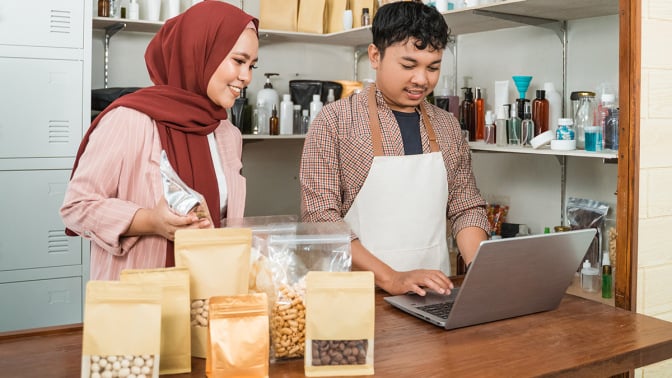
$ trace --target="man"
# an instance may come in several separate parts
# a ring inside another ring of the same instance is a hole
[[[313,122],[307,135],[302,156],[300,172],[303,220],[308,222],[345,221],[352,228],[352,248],[353,269],[373,271],[378,286],[391,294],[414,292],[424,296],[427,289],[446,294],[454,287],[447,276],[450,272],[446,235],[446,218],[450,219],[452,231],[465,262],[469,264],[474,257],[480,242],[486,239],[489,228],[484,202],[477,188],[471,168],[470,150],[460,131],[459,123],[451,114],[428,103],[425,99],[433,90],[439,79],[442,56],[448,40],[448,28],[442,16],[434,8],[415,2],[396,2],[382,6],[375,15],[372,26],[373,42],[368,48],[369,61],[376,72],[376,81],[357,94],[325,106]]]

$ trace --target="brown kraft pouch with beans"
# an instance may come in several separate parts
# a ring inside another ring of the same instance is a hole
[[[375,312],[374,277],[372,272],[314,272],[308,272],[306,279],[306,348],[304,362],[305,376],[335,376],[374,375],[374,361],[373,357]]]
[[[207,347],[208,310],[209,298],[216,296],[247,294],[249,277],[250,263],[251,230],[246,228],[221,228],[217,229],[186,229],[177,231],[175,237],[175,266],[188,268],[190,273],[191,351],[192,357],[205,358]]]
[[[264,29],[296,32],[297,30],[299,4],[299,0],[260,0],[260,7],[259,28]]]
[[[208,348],[206,360],[206,377],[211,378],[227,378],[232,377],[263,378],[269,376],[269,333],[267,300],[265,292],[245,295],[211,297],[209,307],[210,319]]]
[[[187,373],[191,371],[191,344],[189,272],[187,268],[173,267],[171,268],[143,269],[126,269],[121,272],[120,278],[121,282],[134,282],[149,286],[156,286],[162,290],[161,309],[161,349],[160,356],[161,362],[159,374],[170,374]]]
[[[161,338],[161,302],[162,292],[159,287],[135,283],[115,281],[89,281],[86,286],[86,292],[82,346],[82,363],[81,378],[108,377],[122,377],[143,375],[148,378],[157,378],[159,374],[159,361]]]

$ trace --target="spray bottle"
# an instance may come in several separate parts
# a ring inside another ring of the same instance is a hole
[[[273,87],[271,80],[271,76],[278,76],[278,73],[265,73],[266,81],[263,88],[257,92],[256,105],[257,109],[259,110],[259,114],[264,114],[267,121],[271,116],[273,107],[275,106],[276,110],[280,108],[279,96],[277,92]]]

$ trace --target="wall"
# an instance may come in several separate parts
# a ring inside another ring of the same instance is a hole
[[[672,139],[672,55],[665,46],[669,46],[668,36],[672,34],[672,3],[666,0],[642,0],[641,55],[640,144],[639,210],[637,272],[637,290],[636,311],[672,322],[672,254],[672,235],[669,231],[672,226],[672,191],[668,189],[672,184],[672,157],[669,152],[669,143]],[[669,376],[672,369],[672,359],[662,363],[650,366],[637,372],[637,376]]]

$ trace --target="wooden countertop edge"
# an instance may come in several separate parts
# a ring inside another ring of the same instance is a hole
[[[72,324],[57,326],[45,327],[14,331],[0,333],[0,342],[16,339],[22,339],[35,337],[48,336],[77,332],[81,332],[83,328],[83,323]]]

